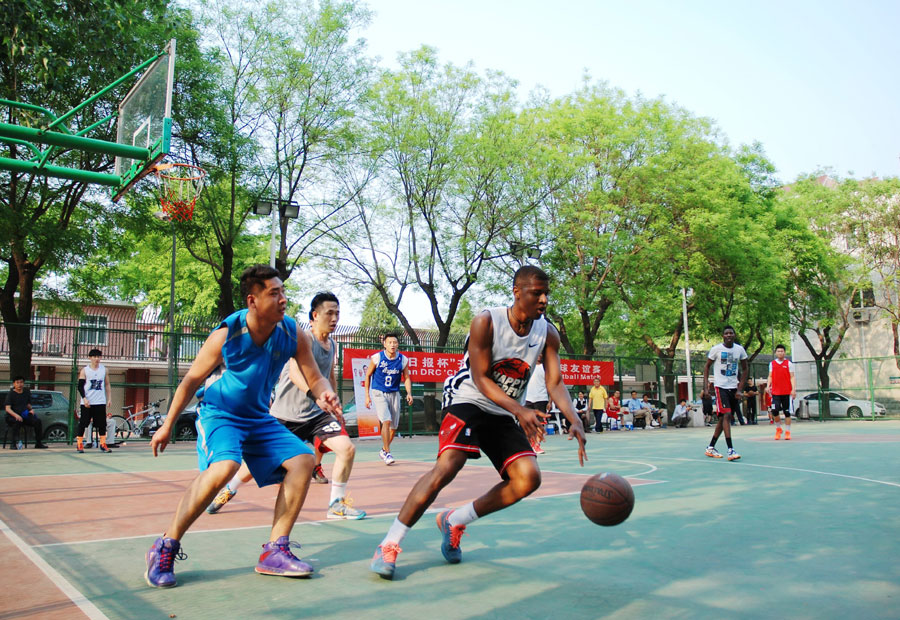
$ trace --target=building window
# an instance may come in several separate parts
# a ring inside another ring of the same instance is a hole
[[[193,360],[199,352],[205,340],[205,338],[201,336],[182,336],[179,343],[179,350],[178,352],[180,360]]]
[[[147,336],[141,335],[136,337],[135,342],[135,358],[140,360],[141,359],[146,359],[148,355],[148,341]]]
[[[108,320],[106,316],[94,315],[88,315],[81,318],[80,327],[79,343],[89,345],[107,345],[107,324]]]
[[[46,316],[34,313],[32,316],[30,336],[32,343],[43,343],[45,335],[47,320]]]

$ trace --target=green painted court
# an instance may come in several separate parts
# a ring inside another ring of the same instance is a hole
[[[252,571],[261,545],[267,540],[275,489],[247,485],[219,515],[202,515],[182,542],[189,559],[175,563],[179,587],[159,591],[145,585],[143,555],[155,536],[161,534],[196,467],[192,445],[175,445],[161,458],[153,459],[146,444],[129,444],[108,455],[58,446],[46,451],[0,451],[0,505],[3,595],[1,618],[456,618],[899,618],[900,609],[900,421],[796,423],[791,442],[774,441],[772,425],[737,427],[734,446],[744,456],[738,463],[709,459],[703,453],[711,428],[620,432],[588,435],[589,464],[579,469],[573,443],[560,436],[549,437],[539,461],[545,480],[538,494],[511,508],[473,523],[462,540],[463,563],[448,566],[441,557],[433,512],[427,514],[404,541],[394,582],[384,581],[368,571],[369,560],[414,481],[428,468],[436,451],[435,438],[400,439],[394,446],[398,464],[388,468],[378,460],[376,443],[361,441],[349,488],[356,505],[372,517],[362,521],[325,521],[328,485],[313,485],[292,537],[304,546],[297,554],[313,564],[317,572],[312,579],[296,580],[259,576]],[[578,492],[588,474],[610,470],[629,478],[635,488],[636,506],[628,522],[610,529],[592,525],[580,512]],[[485,458],[470,463],[432,508],[462,504],[496,482],[497,476]],[[329,474],[333,458],[325,457],[325,471]]]

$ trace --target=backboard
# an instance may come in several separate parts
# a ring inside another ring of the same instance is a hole
[[[169,152],[171,136],[172,119],[171,115],[173,91],[175,58],[175,39],[167,44],[164,52],[145,72],[120,103],[118,111],[117,144],[147,148],[151,152],[147,160],[132,159],[121,156],[116,156],[115,173],[121,180],[121,184],[114,191],[113,201],[116,201],[136,183],[150,172],[154,166]]]

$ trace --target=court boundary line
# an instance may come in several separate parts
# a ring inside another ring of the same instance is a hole
[[[891,486],[900,488],[900,483],[879,480],[846,474],[835,473],[809,469],[770,465],[757,463],[749,463],[743,460],[737,465],[744,466],[778,469],[838,477],[852,479]],[[702,459],[685,457],[675,457],[653,456],[654,459],[699,463],[708,461]],[[616,460],[611,457],[603,457],[609,460]]]
[[[824,475],[839,477],[858,480],[891,486],[900,488],[900,483],[896,483],[878,480],[857,476],[812,470],[807,469],[768,465],[763,464],[745,463],[746,466],[779,469]]]
[[[109,620],[107,616],[35,551],[20,538],[4,521],[0,518],[0,530],[39,570],[89,618],[93,620]]]

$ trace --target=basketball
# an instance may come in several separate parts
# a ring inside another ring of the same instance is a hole
[[[621,523],[627,519],[634,507],[634,494],[631,485],[624,478],[614,473],[606,472],[601,474],[597,474],[588,479],[581,490],[581,507],[586,517],[596,524],[604,526],[613,526]]]

